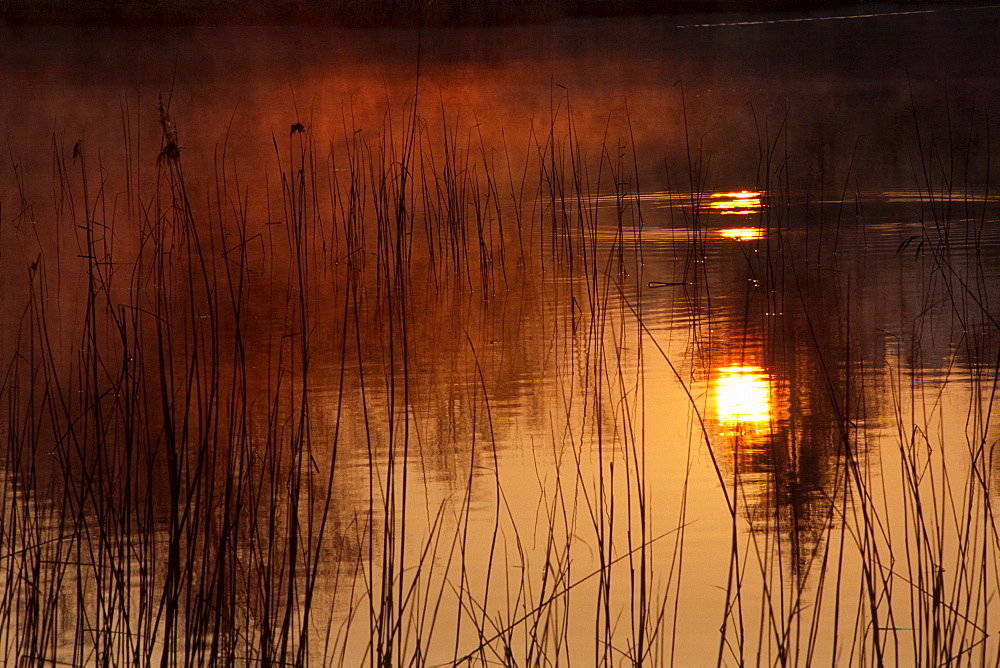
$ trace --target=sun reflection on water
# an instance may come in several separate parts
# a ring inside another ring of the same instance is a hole
[[[760,239],[764,237],[764,230],[760,228],[748,227],[744,228],[731,228],[719,230],[719,237],[741,241]]]
[[[770,386],[770,376],[759,366],[732,366],[718,369],[718,376],[715,383],[715,390],[719,421],[727,428],[734,431],[740,431],[747,428],[756,431],[771,420],[772,405]]]
[[[762,198],[765,193],[758,191],[744,191],[732,192],[714,193],[708,207],[724,215],[750,215],[762,209]]]

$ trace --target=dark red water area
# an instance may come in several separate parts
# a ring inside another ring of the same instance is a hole
[[[996,9],[960,9],[902,16],[744,25],[678,26],[676,20],[660,18],[567,21],[537,26],[361,32],[307,29],[195,29],[175,31],[7,30],[2,49],[6,90],[2,118],[9,149],[20,161],[47,160],[53,133],[71,144],[80,138],[112,155],[123,150],[120,117],[125,105],[147,152],[159,151],[155,110],[159,95],[168,100],[190,163],[207,162],[228,136],[230,153],[264,165],[273,151],[272,138],[283,139],[293,123],[302,121],[324,142],[347,131],[381,129],[387,107],[403,124],[402,104],[419,91],[418,113],[432,131],[445,122],[483,132],[490,146],[499,143],[501,129],[510,146],[524,145],[531,130],[547,132],[552,116],[569,105],[581,144],[597,144],[606,133],[635,143],[644,178],[653,190],[664,186],[666,165],[682,173],[690,148],[695,158],[711,156],[709,175],[726,188],[756,177],[753,162],[759,146],[785,129],[781,149],[799,175],[841,177],[857,144],[856,173],[874,187],[912,185],[912,164],[919,160],[918,129],[927,143],[940,136],[978,151],[978,138],[964,138],[971,123],[995,102],[995,47]]]

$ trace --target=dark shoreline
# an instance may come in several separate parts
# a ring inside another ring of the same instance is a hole
[[[762,15],[774,12],[859,11],[904,11],[918,9],[991,5],[983,1],[897,0],[888,3],[869,0],[90,0],[0,0],[0,26],[105,26],[109,27],[250,26],[299,25],[349,27],[492,25],[543,23],[564,18],[708,14]]]

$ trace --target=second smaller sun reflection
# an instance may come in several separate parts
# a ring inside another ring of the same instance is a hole
[[[708,207],[724,215],[746,215],[754,213],[762,208],[762,202],[763,192],[745,190],[737,192],[714,193]]]
[[[746,216],[746,220],[750,223],[750,216],[762,210],[764,192],[743,190],[738,192],[722,192],[712,194],[711,199],[708,205],[710,209],[724,215],[739,215]],[[719,237],[739,241],[745,241],[759,239],[765,236],[764,229],[749,225],[721,229],[716,233]]]
[[[748,228],[734,228],[724,229],[719,231],[719,236],[723,238],[732,239],[739,241],[746,241],[764,238],[764,230],[760,228],[746,227]]]

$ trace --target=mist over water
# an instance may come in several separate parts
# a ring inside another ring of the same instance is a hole
[[[997,588],[993,401],[998,373],[999,221],[994,182],[999,8],[946,8],[859,18],[778,16],[772,24],[713,17],[582,19],[519,27],[370,30],[223,28],[148,30],[5,29],[1,32],[0,321],[3,528],[1,641],[7,659],[100,663],[268,661],[346,665],[533,663],[764,664],[993,663]]]

